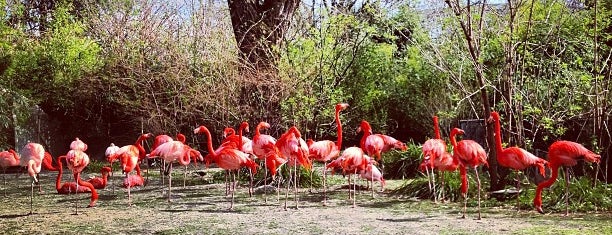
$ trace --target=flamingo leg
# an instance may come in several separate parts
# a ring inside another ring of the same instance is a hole
[[[428,186],[431,193],[435,195],[435,193],[433,193],[432,185],[431,180],[430,174],[429,172],[429,168],[428,166],[424,167],[426,168],[426,175],[428,179]]]
[[[519,172],[520,171],[516,170],[517,189],[517,212],[520,212],[520,181]]]
[[[356,206],[356,179],[353,181],[355,181],[353,185],[353,203],[352,207],[355,208]],[[357,178],[357,169],[356,170],[355,168],[354,173],[356,176],[355,178]]]
[[[80,178],[80,173],[75,173],[73,174],[75,181],[76,186],[75,195],[75,214],[73,215],[78,215],[78,194],[77,194],[79,186],[78,181],[79,176]]]
[[[565,166],[565,182],[566,180],[565,189],[565,199],[566,205],[565,216],[568,216],[569,214],[569,167],[567,166]]]
[[[476,171],[476,176],[478,187],[478,220],[482,219],[481,218],[481,213],[480,209],[481,205],[480,203],[481,197],[481,183],[480,181],[478,172],[477,167],[474,167],[475,173]]]
[[[127,186],[128,198],[128,206],[131,206],[131,196],[130,192],[131,184],[128,180]],[[126,173],[126,179],[130,178],[129,177],[129,173]]]
[[[230,176],[231,174],[232,180],[232,185],[230,189],[231,193],[231,201],[230,208],[227,210],[233,210],[234,200],[234,193],[236,185],[236,172],[229,171]]]
[[[372,197],[373,198],[375,197],[374,192],[374,176],[372,171],[371,177],[371,182],[370,180],[371,185],[371,189]],[[372,170],[373,170],[373,164],[372,166]]]
[[[327,189],[326,191],[326,173],[327,161],[325,161],[324,164],[324,166],[322,170],[323,172],[322,171],[323,177],[323,188],[324,192],[323,199],[323,206],[324,206],[328,205],[326,203],[326,197],[327,199],[326,193]]]
[[[294,197],[296,209],[299,209],[298,204],[298,190],[297,185],[299,181],[297,171],[297,158],[296,160],[296,164],[294,166],[294,174],[295,178],[294,185]]]
[[[442,194],[441,201],[444,202],[445,200],[445,188],[444,184],[445,186],[444,176],[445,172],[443,171],[440,172],[441,178],[441,196]]]
[[[251,169],[249,168],[250,183],[249,186],[249,197],[252,197],[253,191],[253,174]]]
[[[31,186],[31,190],[30,205],[30,210],[29,215],[32,215],[33,213],[33,203],[34,187],[35,181],[36,180],[32,181]]]
[[[4,168],[3,171],[3,175],[4,187],[4,191],[3,189],[4,193],[5,198],[7,194],[6,193],[6,177],[5,179],[6,175],[5,177],[6,173],[6,168]]]
[[[351,182],[351,174],[348,174],[348,186],[349,200],[352,199],[352,194],[351,189],[352,191]]]
[[[432,186],[434,199],[434,203],[437,203],[437,196],[438,196],[436,192],[435,176],[434,172],[434,168],[431,168],[431,174]]]
[[[184,173],[183,184],[183,188],[187,187],[186,186],[186,181],[187,169],[187,165],[185,165],[184,168]]]
[[[264,172],[264,198],[266,205],[268,201],[267,198],[267,159],[268,158],[264,157],[264,169],[265,167]]]
[[[292,172],[290,167],[286,167],[289,168],[289,180],[287,182],[286,190],[286,194],[284,206],[284,209],[286,212],[287,208],[287,204],[289,191],[289,187],[292,179]]]
[[[227,170],[225,172],[225,179],[226,193],[226,197],[228,196],[231,190],[231,187],[228,180],[229,180],[231,173],[231,171]]]
[[[112,180],[113,176],[114,176],[113,163],[111,160],[110,166],[111,170],[109,180],[111,182],[112,194],[115,195],[115,189],[114,184]]]
[[[169,173],[168,180],[168,203],[172,202],[171,201],[171,188],[172,172],[171,174],[172,167],[172,163],[170,163],[169,166],[168,175]]]

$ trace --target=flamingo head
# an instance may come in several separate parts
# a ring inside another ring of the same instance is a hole
[[[187,142],[186,141],[186,138],[184,134],[180,133],[179,132],[176,136],[177,140],[183,143]]]
[[[451,131],[451,136],[456,135],[463,135],[465,134],[464,130],[457,128],[453,128]]]
[[[244,130],[244,131],[248,133],[249,131],[249,126],[248,122],[244,121],[246,122],[242,122],[240,126],[240,128]]]
[[[500,116],[499,115],[496,111],[492,111],[490,114],[490,116],[486,121],[487,124],[493,123],[498,121],[500,120]]]
[[[306,141],[308,147],[309,147],[315,142],[310,138],[308,138]]]
[[[109,167],[102,167],[101,172],[103,175],[108,174],[111,172],[111,168]]]
[[[338,111],[344,110],[350,106],[346,103],[339,103],[335,106],[335,110]]]
[[[394,146],[394,148],[402,151],[406,151],[407,149],[407,148],[406,144],[400,141],[396,141],[398,142],[395,142],[393,146]]]
[[[357,133],[358,133],[362,131],[365,133],[363,134],[372,134],[372,130],[370,125],[367,121],[363,120],[362,121],[357,129]]]
[[[209,133],[210,133],[208,129],[204,126],[199,126],[198,128],[194,129],[194,134]]]
[[[224,129],[223,136],[225,139],[228,136],[234,135],[235,134],[235,130],[231,127],[227,127]]]
[[[263,122],[263,121],[259,123],[258,126],[260,129],[266,129],[270,128],[270,124],[266,122]]]

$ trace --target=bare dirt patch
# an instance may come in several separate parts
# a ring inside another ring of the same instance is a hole
[[[377,193],[373,199],[368,191],[357,194],[357,206],[353,208],[346,189],[341,188],[347,183],[339,176],[333,181],[328,197],[327,206],[323,206],[321,189],[316,189],[311,192],[307,189],[300,189],[299,200],[299,209],[295,209],[295,203],[291,194],[287,210],[284,209],[284,189],[278,201],[276,194],[267,194],[267,203],[262,195],[248,196],[245,182],[239,186],[233,211],[227,210],[230,204],[222,182],[207,183],[198,177],[190,177],[185,188],[182,187],[182,172],[177,172],[173,181],[172,202],[167,204],[165,190],[158,177],[152,177],[148,186],[131,190],[133,205],[128,206],[126,190],[115,186],[114,194],[111,187],[99,191],[100,198],[95,208],[84,208],[89,202],[89,194],[69,195],[57,195],[54,186],[55,172],[48,172],[41,175],[44,193],[35,193],[33,215],[28,215],[29,209],[30,179],[25,174],[16,179],[13,175],[7,175],[8,184],[2,189],[7,191],[7,196],[0,195],[0,231],[10,234],[37,233],[122,234],[253,234],[259,233],[274,234],[412,234],[477,233],[481,234],[538,233],[543,230],[564,233],[581,232],[604,233],[612,229],[610,225],[601,226],[601,221],[610,221],[610,214],[578,215],[568,218],[556,214],[540,215],[531,210],[518,213],[512,207],[504,208],[483,207],[483,220],[476,220],[475,208],[468,208],[468,219],[460,219],[462,203],[445,203],[435,204],[430,202],[401,198],[385,193]],[[390,181],[388,191],[395,185],[400,185],[402,181]],[[115,171],[114,184],[121,182],[121,177]],[[79,205],[79,214],[75,215],[75,202]]]

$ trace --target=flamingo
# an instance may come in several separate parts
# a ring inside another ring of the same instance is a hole
[[[225,128],[223,136],[225,138],[222,142],[221,147],[228,146],[228,145],[241,151],[249,155],[250,156],[254,155],[253,148],[253,144],[251,140],[243,135],[243,130],[249,133],[249,126],[248,122],[242,122],[239,127],[239,134],[235,136],[235,130],[230,127]],[[249,172],[250,179],[249,190],[249,197],[253,196],[252,195],[253,173]],[[227,177],[228,175],[226,171],[226,195],[228,192],[228,188],[229,184],[227,184]]]
[[[495,122],[495,146],[496,148],[497,160],[501,166],[512,168],[516,172],[517,189],[518,193],[517,198],[517,211],[520,211],[520,186],[519,171],[526,169],[527,167],[534,166],[538,168],[541,175],[545,177],[545,165],[548,165],[548,162],[519,147],[509,147],[504,149],[502,146],[500,118],[498,112],[492,111],[489,119]]]
[[[386,183],[379,169],[375,166],[373,161],[371,162],[370,162],[365,170],[361,171],[359,176],[364,179],[366,180],[370,180],[372,183],[372,188],[374,187],[373,182],[380,182],[381,184],[381,193],[384,189],[384,185],[385,187]]]
[[[427,140],[422,146],[423,160],[424,161],[428,160],[429,165],[425,165],[425,170],[427,174],[428,179],[430,183],[430,187],[433,191],[434,197],[434,201],[437,201],[436,196],[435,187],[434,164],[437,158],[441,158],[447,151],[446,145],[445,141],[441,139],[437,116],[433,116],[435,138]],[[429,173],[429,169],[431,169],[431,179]]]
[[[81,179],[80,175],[85,168],[89,164],[90,160],[88,155],[84,152],[80,150],[76,149],[75,151],[74,149],[69,151],[66,155],[65,159],[67,163],[68,168],[72,171],[74,177],[77,185],[77,192],[79,186],[86,187],[90,189],[92,194],[91,198],[90,203],[87,207],[94,207],[96,202],[98,198],[98,194],[96,190],[93,185],[89,182],[85,181]],[[75,201],[75,214],[78,214],[78,205]]]
[[[349,199],[353,198],[353,209],[356,205],[356,183],[354,182],[352,191],[353,195],[351,195],[351,188],[350,190],[351,182],[350,178],[352,173],[356,175],[359,172],[366,171],[369,164],[372,164],[372,161],[369,156],[366,155],[361,148],[357,147],[349,147],[343,151],[341,156],[337,159],[341,159],[339,163],[342,169],[344,174],[348,173],[349,175],[348,179],[349,191]],[[329,164],[334,168],[337,163],[333,162]],[[374,174],[372,174],[370,179],[372,180],[372,186],[373,184],[373,178]]]
[[[165,134],[163,134],[155,136],[153,146],[152,144],[151,150],[153,150],[157,148],[160,145],[164,143],[169,142],[174,140],[173,138]],[[166,167],[166,163],[165,163],[162,158],[160,166],[160,176],[162,181],[162,185],[165,184]]]
[[[144,186],[145,182],[144,178],[141,175],[141,173],[140,168],[137,168],[135,169],[136,173],[135,175],[131,175],[125,178],[122,185],[123,188],[129,188],[133,187]]]
[[[102,167],[101,170],[101,177],[95,177],[87,180],[87,182],[91,183],[94,187],[96,189],[103,189],[107,186],[108,178],[109,173],[110,175],[111,169],[110,167]]]
[[[297,166],[300,165],[304,167],[305,169],[310,170],[313,165],[308,157],[309,151],[307,145],[303,139],[301,138],[301,134],[298,129],[294,126],[293,126],[285,132],[276,142],[276,146],[279,151],[284,157],[288,159],[287,163],[289,167],[289,172],[290,178],[293,178],[295,199],[296,205],[296,209],[299,209],[298,205],[297,186]],[[290,183],[288,183],[287,186],[284,209],[286,210],[288,208],[286,206],[288,198],[288,194]],[[293,175],[291,169],[293,166]]]
[[[384,174],[384,165],[381,157],[382,153],[386,152],[392,149],[398,149],[402,151],[407,151],[407,146],[403,142],[399,141],[392,137],[387,135],[379,134],[372,134],[372,129],[370,125],[367,121],[363,120],[357,130],[357,132],[363,131],[364,135],[360,141],[360,146],[365,154],[376,157],[376,161],[379,161]]]
[[[83,151],[83,152],[87,150],[87,144],[86,144],[77,137],[74,141],[71,142],[70,147],[71,150],[78,150]]]
[[[114,154],[110,155],[107,159],[110,163],[116,160],[114,159],[119,159],[121,163],[122,169],[128,179],[130,173],[135,169],[140,170],[139,164],[140,156],[146,156],[146,152],[141,143],[152,136],[151,132],[145,134],[141,134],[137,140],[134,145],[127,145],[122,147]],[[131,204],[131,198],[130,187],[127,187],[128,195],[128,204],[132,205]]]
[[[261,134],[259,130],[270,128],[270,124],[262,121],[256,126],[255,130],[255,134],[253,137],[253,144],[252,146],[254,155],[260,159],[264,159],[265,174],[264,179],[264,185],[267,186],[267,172],[269,168],[273,180],[274,179],[278,168],[287,162],[287,160],[280,152],[276,146],[276,139],[269,135]],[[267,202],[266,194],[264,194],[265,200]]]
[[[462,193],[464,197],[464,206],[462,219],[466,217],[468,184],[466,167],[473,168],[476,174],[478,189],[478,220],[481,220],[480,205],[481,184],[478,173],[477,167],[484,164],[488,167],[487,156],[485,151],[480,144],[472,140],[462,140],[457,143],[455,135],[459,134],[463,135],[464,131],[458,128],[452,128],[450,139],[453,147],[453,158],[460,163],[459,165],[462,183]]]
[[[40,172],[42,167],[49,170],[56,170],[52,165],[52,156],[47,152],[45,152],[44,147],[40,144],[31,142],[26,144],[20,153],[20,166],[27,167],[28,173],[33,180],[31,184],[30,210],[29,214],[33,214],[33,200],[34,184],[37,184],[39,187],[39,192],[42,192],[41,186],[38,179],[38,175]]]
[[[190,163],[190,147],[184,144],[180,141],[170,141],[160,145],[151,152],[148,156],[148,158],[155,158],[159,157],[169,164],[169,168],[168,173],[169,173],[168,184],[168,201],[170,204],[171,190],[171,181],[172,177],[171,173],[172,167],[172,162],[177,160],[181,165],[186,166]]]
[[[66,156],[64,155],[59,157],[58,158],[58,175],[56,179],[56,189],[59,195],[60,194],[82,193],[90,193],[91,189],[87,187],[77,187],[77,183],[73,182],[66,182],[62,185],[61,180],[63,172],[63,163],[61,162],[65,161]]]
[[[117,150],[118,152],[120,148],[113,143],[112,143],[106,148],[105,153],[105,157],[109,162],[111,170],[110,175],[111,173],[111,177],[114,175],[112,170],[113,166],[113,160],[109,157],[112,155],[116,154]],[[113,195],[115,193],[114,190],[115,190],[114,186],[112,187],[112,191]]]
[[[212,138],[209,130],[204,125],[194,129],[194,134],[199,134],[204,133],[208,139],[207,148],[209,153],[205,158],[207,162],[214,161],[217,165],[219,167],[226,170],[230,170],[232,177],[231,202],[229,210],[233,210],[234,198],[235,184],[236,186],[235,174],[231,173],[232,170],[238,170],[243,167],[247,167],[255,174],[257,170],[257,164],[245,153],[237,149],[233,146],[222,146],[216,150],[213,149],[212,144]]]
[[[553,143],[549,148],[548,154],[549,156],[548,162],[552,172],[551,178],[539,184],[536,190],[536,194],[534,200],[534,205],[539,213],[543,214],[541,193],[543,188],[550,187],[556,180],[558,176],[558,167],[565,166],[566,193],[565,197],[566,199],[566,207],[565,216],[569,215],[569,191],[568,193],[569,185],[569,167],[576,165],[578,160],[583,160],[589,162],[594,162],[599,164],[601,159],[600,155],[594,153],[586,148],[581,144],[570,141],[565,141],[561,140]]]
[[[313,143],[307,143],[310,159],[317,161],[323,162],[324,164],[322,175],[323,175],[323,181],[324,197],[323,205],[326,205],[326,170],[327,162],[333,159],[338,157],[341,149],[342,143],[342,127],[339,115],[340,111],[345,110],[349,105],[345,103],[340,103],[335,105],[335,120],[337,128],[337,140],[335,143],[329,140],[325,140],[314,142],[312,140],[308,141]],[[311,174],[311,180],[312,178],[312,172]]]
[[[0,152],[0,166],[3,170],[3,178],[5,191],[4,189],[4,194],[6,197],[6,169],[9,167],[15,166],[19,166],[20,161],[20,157],[18,153],[17,153],[12,149],[8,149],[10,150]]]

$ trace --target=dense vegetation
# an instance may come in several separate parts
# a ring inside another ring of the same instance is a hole
[[[437,1],[379,1],[375,4],[365,1],[300,2],[285,33],[276,44],[266,45],[269,63],[266,69],[251,65],[251,58],[245,58],[242,38],[235,38],[227,3],[214,1],[185,2],[147,1],[25,1],[0,1],[0,128],[3,133],[15,133],[16,128],[24,125],[32,114],[31,107],[37,105],[54,120],[58,120],[58,132],[46,135],[61,139],[58,144],[77,136],[89,141],[92,151],[100,152],[111,142],[125,144],[133,142],[140,131],[155,133],[190,133],[196,125],[204,124],[220,136],[223,128],[247,120],[253,125],[263,120],[273,124],[271,134],[276,136],[291,125],[297,125],[308,139],[335,139],[332,106],[338,102],[347,102],[352,106],[342,114],[346,146],[355,145],[360,135],[355,132],[360,120],[368,120],[376,132],[389,134],[403,141],[421,143],[432,136],[431,116],[440,115],[443,137],[463,119],[486,118],[486,105],[502,113],[504,142],[530,149],[545,149],[553,141],[561,138],[576,141],[603,155],[604,169],[609,169],[611,100],[610,87],[612,44],[612,4],[607,1],[548,0],[542,1],[510,0],[501,4],[477,4],[470,7]],[[14,135],[0,135],[0,148],[16,147]],[[499,185],[503,185],[507,172],[501,171]]]

